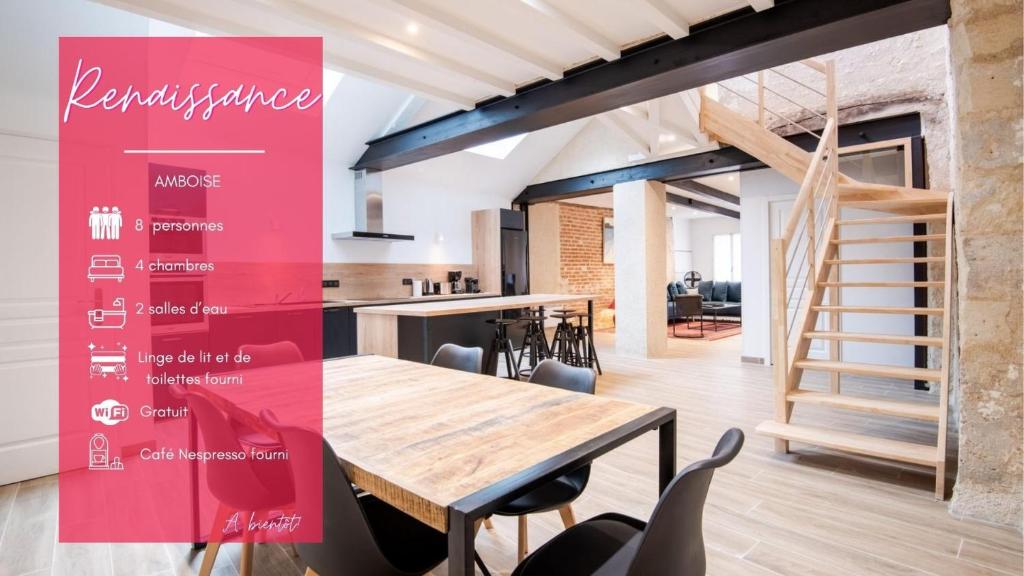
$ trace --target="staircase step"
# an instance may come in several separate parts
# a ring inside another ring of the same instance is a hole
[[[853,208],[878,211],[891,211],[915,214],[930,214],[945,208],[946,200],[924,199],[900,199],[878,200],[840,200],[838,205],[842,208]]]
[[[907,264],[930,263],[945,263],[945,257],[941,256],[935,256],[931,257],[917,257],[895,258],[875,258],[853,259],[833,259],[825,260],[824,263],[828,265],[850,265],[873,264]]]
[[[844,332],[813,331],[804,333],[803,337],[807,339],[828,340],[872,343],[906,345],[916,345],[943,348],[943,338],[937,337],[877,334]]]
[[[944,221],[947,215],[944,213],[938,213],[914,215],[907,215],[871,218],[838,220],[836,225],[858,225],[881,224],[918,223]]]
[[[804,359],[794,362],[794,367],[800,369],[840,373],[853,375],[903,379],[908,380],[920,380],[937,382],[941,380],[942,370],[870,364],[823,360]]]
[[[945,282],[939,281],[893,281],[891,282],[818,282],[819,286],[827,287],[850,288],[858,287],[861,288],[942,288]]]
[[[904,402],[823,392],[797,389],[787,394],[787,401],[811,404],[874,414],[903,417],[913,419],[937,422],[939,418],[939,406],[916,402]]]
[[[863,306],[835,306],[823,305],[813,307],[814,311],[821,312],[858,313],[869,314],[893,314],[922,315],[943,316],[943,308],[907,307],[885,307]]]
[[[857,181],[841,182],[837,185],[836,191],[841,196],[867,196],[866,200],[886,200],[890,199],[911,200],[928,200],[945,202],[948,197],[948,192],[887,184],[870,183]]]
[[[830,241],[834,244],[842,245],[859,244],[870,244],[889,243],[912,242],[935,241],[944,241],[946,237],[945,234],[921,234],[923,235],[893,236],[837,239]]]
[[[757,426],[756,431],[765,435],[863,455],[932,467],[937,467],[938,453],[936,446],[924,445],[820,428],[775,422],[776,421],[766,421]]]

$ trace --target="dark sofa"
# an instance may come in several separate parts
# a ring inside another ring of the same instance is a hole
[[[702,281],[698,283],[697,290],[704,302],[719,302],[740,305],[742,300],[741,282],[726,282]],[[668,283],[667,293],[668,319],[673,320],[678,319],[675,308],[674,296],[687,293],[685,285],[681,282]],[[718,314],[723,317],[741,317],[741,309],[738,305],[735,309],[724,310]]]

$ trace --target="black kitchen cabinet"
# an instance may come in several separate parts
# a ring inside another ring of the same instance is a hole
[[[356,338],[356,317],[352,307],[328,307],[323,309],[323,359],[334,358],[356,354],[357,343]]]

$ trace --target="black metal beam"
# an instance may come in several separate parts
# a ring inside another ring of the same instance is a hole
[[[738,220],[741,214],[737,211],[715,205],[698,200],[667,192],[666,195],[666,201],[671,204],[680,205],[688,207],[705,212],[714,213],[733,218]]]
[[[513,201],[518,204],[529,204],[589,195],[610,191],[615,184],[639,180],[653,180],[665,182],[694,178],[728,172],[764,168],[765,165],[752,156],[734,147],[726,147],[718,150],[646,163],[585,175],[530,185]],[[921,135],[920,116],[916,112],[892,117],[847,124],[839,127],[839,145],[846,146]],[[817,144],[818,139],[804,132],[785,138],[805,150],[812,151]]]
[[[947,23],[950,13],[949,0],[779,0],[772,9],[753,13],[746,9],[694,28],[688,36],[646,48],[505,98],[493,99],[469,111],[458,112],[372,141],[354,168],[384,170],[426,160],[506,137],[529,132],[794,61]]]
[[[674,179],[662,181],[667,185],[670,185],[698,195],[719,199],[739,206],[739,196],[729,193],[703,183],[690,179]]]

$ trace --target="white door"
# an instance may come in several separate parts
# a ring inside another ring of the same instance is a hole
[[[3,179],[2,208],[0,212],[0,244],[3,248],[4,281],[0,285],[0,485],[55,473],[57,469],[58,335],[58,230],[57,141],[43,137],[31,137],[0,133],[0,173]]]

